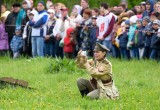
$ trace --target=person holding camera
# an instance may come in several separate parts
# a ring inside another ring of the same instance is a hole
[[[64,48],[63,46],[65,57],[68,58],[72,59],[74,56],[74,47],[76,44],[76,42],[74,36],[74,29],[72,28],[68,28],[67,31],[67,35],[64,39]]]
[[[113,100],[116,99],[119,95],[119,93],[117,89],[114,84],[113,80],[112,69],[112,65],[110,61],[106,59],[105,58],[109,50],[108,48],[103,45],[96,43],[96,45],[94,49],[94,59],[88,60],[87,61],[87,57],[82,54],[82,51],[79,52],[77,58],[76,62],[78,66],[78,67],[86,69],[91,77],[91,80],[88,80],[83,78],[79,78],[77,81],[77,85],[80,92],[83,98],[85,96],[92,98],[90,99],[102,99],[100,98],[113,99]]]
[[[81,43],[82,41],[81,46],[81,48],[84,52],[85,50],[88,57],[90,54],[91,49],[90,51],[91,47],[90,36],[90,32],[89,27],[90,27],[92,22],[91,17],[91,10],[89,9],[85,9],[83,13],[83,16],[84,20],[81,25],[82,27],[82,29],[80,33],[80,38],[82,39]]]

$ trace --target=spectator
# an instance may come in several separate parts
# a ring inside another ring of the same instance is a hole
[[[154,10],[154,1],[153,0],[149,0],[147,1],[146,2],[146,9],[143,13],[142,18],[146,17],[144,16],[149,16]]]
[[[81,11],[82,9],[80,5],[74,5],[72,11],[73,12],[79,15],[80,13],[81,15]]]
[[[29,26],[29,21],[28,21],[25,26],[23,32],[23,37],[24,41],[23,48],[24,55],[30,56],[31,58],[32,54],[31,42],[31,38],[32,28],[33,27]],[[29,19],[29,20],[33,20],[35,15],[35,18],[38,14],[39,13],[35,10],[29,9],[27,9],[27,15]]]
[[[74,58],[74,48],[76,44],[76,43],[75,39],[73,35],[74,33],[74,29],[72,28],[68,28],[66,32],[67,32],[67,35],[64,39],[64,53],[66,58],[70,58],[70,59]]]
[[[155,7],[156,11],[155,9],[156,14],[155,12],[156,17],[160,20],[160,2],[157,2],[155,6],[156,8]]]
[[[128,18],[129,18],[135,15],[135,14],[132,10],[128,10],[127,13],[128,14]]]
[[[142,12],[140,6],[138,6],[135,8],[137,13],[136,15],[138,19],[142,19]]]
[[[87,0],[81,0],[81,4],[80,2],[82,8],[81,12],[81,16],[83,16],[83,13],[85,9],[89,8],[89,3],[88,5],[89,1]]]
[[[93,51],[95,47],[98,35],[98,32],[99,30],[96,22],[97,18],[96,16],[92,16],[92,18],[91,27],[89,28],[90,34],[90,41],[91,45],[90,54],[91,57],[95,56],[93,54],[94,52]]]
[[[27,4],[28,4],[29,1],[31,6],[30,8],[33,8],[34,4],[34,1],[32,0],[26,0]]]
[[[67,7],[65,5],[61,3],[57,3],[56,5],[55,3],[55,12],[56,18],[61,18],[61,10],[63,7]]]
[[[127,47],[130,51],[131,55],[131,57],[136,58],[138,57],[135,52],[135,47],[133,39],[135,34],[135,31],[137,27],[136,26],[136,22],[138,19],[136,15],[132,16],[129,20],[130,20],[130,26],[128,36],[128,40]]]
[[[146,2],[141,2],[140,5],[141,10],[143,13],[146,9]]]
[[[158,51],[160,48],[159,46],[158,48],[157,42],[159,39],[156,32],[158,32],[158,30],[160,26],[160,21],[158,20],[154,20],[153,24],[153,28],[154,32],[151,38],[151,47],[150,45],[151,51],[150,58],[153,59],[157,59],[158,57]]]
[[[32,56],[35,57],[38,55],[38,56],[43,57],[44,57],[44,37],[46,36],[47,32],[47,22],[49,18],[49,16],[45,10],[45,6],[44,2],[38,2],[37,6],[38,14],[39,15],[35,16],[33,20],[30,20],[29,25],[32,26],[32,32],[31,36],[32,36],[31,40],[32,44]]]
[[[111,36],[113,32],[113,29],[116,19],[115,15],[109,12],[108,8],[108,4],[106,3],[102,3],[100,7],[100,9],[103,13],[104,11],[104,15],[99,17],[97,20],[97,24],[99,28],[99,34],[98,38],[103,44],[104,45],[111,50],[112,46],[111,41]],[[111,51],[109,53],[111,56]]]
[[[144,43],[145,37],[143,33],[144,27],[142,23],[142,19],[138,19],[136,23],[137,27],[137,31],[135,31],[134,42],[136,50],[137,56],[140,56],[137,58],[141,59],[143,57],[144,49]],[[138,47],[138,52],[137,50]]]
[[[2,18],[4,19],[3,20],[3,21],[2,20],[3,19],[1,19],[1,22],[2,22],[6,22],[5,21],[7,17],[10,13],[11,12],[7,10],[7,6],[4,4],[2,4],[1,7],[1,18]]]
[[[47,0],[46,4],[46,8],[49,9],[52,4],[53,6],[53,4],[52,0]]]
[[[5,23],[5,29],[8,34],[8,41],[10,45],[11,40],[14,35],[15,31],[16,27],[15,29],[16,25],[16,22],[18,14],[20,10],[21,5],[19,3],[15,3],[11,6],[13,7],[13,12],[12,12],[8,15],[6,20]]]
[[[21,37],[22,32],[21,34],[21,28],[19,27],[17,27],[15,31],[15,35],[12,39],[10,45],[11,49],[13,52],[13,58],[15,59],[19,57],[20,55],[21,50],[22,51],[23,44],[22,35]]]
[[[47,23],[47,35],[45,37],[45,43],[44,48],[45,56],[51,57],[55,57],[55,37],[53,35],[53,30],[56,22],[55,17],[55,11],[52,9],[48,9],[48,11],[47,11],[50,16],[49,21]]]
[[[118,40],[119,38],[119,45],[122,58],[126,59],[130,59],[130,54],[128,49],[127,48],[128,37],[128,33],[130,26],[130,21],[129,20],[125,20],[125,21],[121,23],[122,30],[120,35],[119,33]]]
[[[0,55],[3,55],[6,51],[7,50],[9,49],[8,40],[8,35],[5,31],[5,27],[3,22],[2,22],[4,18],[0,18]]]
[[[91,26],[91,10],[89,9],[85,9],[83,13],[83,15],[84,21],[82,23],[83,29],[82,29],[80,34],[80,38],[82,38],[82,40],[81,49],[86,52],[87,56],[91,55],[90,54],[91,44],[90,40],[91,38],[90,37],[89,26]]]
[[[69,12],[68,8],[64,7],[61,9],[61,17],[58,19],[57,20],[55,26],[53,30],[53,34],[56,40],[55,45],[55,53],[57,57],[59,57],[63,58],[63,42],[64,38],[66,35],[66,30],[70,27],[69,22],[67,15],[68,15],[68,10]]]
[[[126,4],[123,4],[123,3],[119,5],[118,8],[120,11],[121,9],[121,13],[125,13],[126,11]]]
[[[92,16],[94,16],[99,17],[100,13],[100,10],[97,8],[93,8],[92,11]]]
[[[144,31],[146,32],[144,32],[145,36],[145,46],[143,56],[144,59],[149,59],[150,53],[150,48],[151,40],[152,32],[151,34],[152,28],[150,21],[150,19],[147,15],[146,17],[144,17],[142,22],[145,27]]]
[[[78,24],[82,23],[82,19],[83,19],[81,15],[80,16],[81,8],[79,5],[75,5],[72,10],[72,12],[69,18],[70,22],[70,25],[75,28],[76,26],[76,24]]]
[[[127,0],[121,0],[120,5],[125,5],[125,12],[129,11],[128,10],[128,4]]]
[[[22,20],[24,24],[22,25],[25,25],[28,20],[26,14],[26,10],[29,8],[30,4],[28,5],[26,1],[24,0],[22,3],[22,7],[18,14],[16,21],[16,27],[21,27],[22,24]],[[28,3],[29,3],[29,2],[28,1]]]

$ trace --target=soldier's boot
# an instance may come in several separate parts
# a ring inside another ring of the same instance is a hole
[[[83,90],[80,90],[80,92],[83,98],[85,96],[89,93],[89,90],[87,88]]]

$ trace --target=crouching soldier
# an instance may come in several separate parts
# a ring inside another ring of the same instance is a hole
[[[106,98],[109,99],[116,99],[119,95],[118,91],[114,84],[112,76],[112,66],[110,62],[106,58],[105,60],[106,55],[109,50],[109,49],[102,45],[98,43],[97,42],[94,51],[94,61],[93,59],[89,60],[87,60],[86,56],[83,55],[81,50],[78,54],[76,62],[79,67],[81,68],[85,68],[88,72],[91,77],[91,80],[83,79],[84,78],[79,78],[77,81],[77,85],[82,96],[82,97],[86,95],[86,96],[91,98],[92,99]]]

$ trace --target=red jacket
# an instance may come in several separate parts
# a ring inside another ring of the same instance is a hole
[[[67,35],[64,39],[64,45],[63,49],[64,47],[64,52],[71,53],[74,51],[75,41],[71,41],[70,33],[73,32],[73,28],[68,28],[67,31]]]

